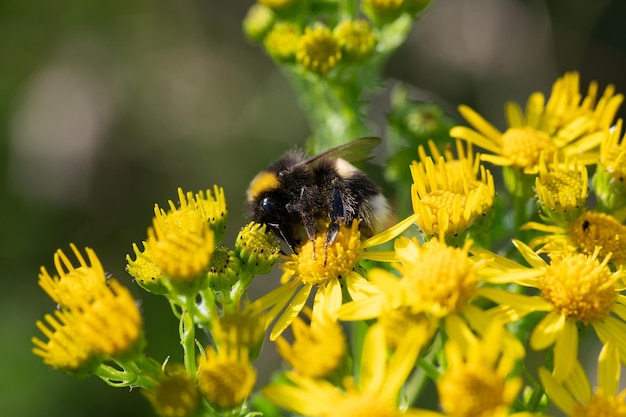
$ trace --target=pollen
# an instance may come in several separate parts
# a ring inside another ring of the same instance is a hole
[[[580,254],[558,255],[553,257],[544,274],[540,279],[541,296],[552,303],[558,311],[566,316],[581,321],[586,324],[607,317],[616,303],[617,295],[614,284],[615,277],[606,265],[606,260],[601,264],[597,259],[597,251],[591,256]]]
[[[318,234],[313,241],[308,241],[299,248],[298,253],[291,256],[281,267],[286,270],[294,270],[301,281],[307,284],[319,285],[324,284],[331,279],[345,277],[355,268],[360,251],[361,245],[358,221],[354,221],[351,226],[341,226],[333,243],[326,246],[325,242],[326,236],[325,230]]]
[[[477,289],[477,277],[473,265],[468,256],[468,251],[472,241],[468,241],[463,248],[456,248],[441,244],[436,241],[432,241],[420,247],[414,257],[404,260],[397,268],[403,276],[402,284],[407,286],[412,293],[417,294],[412,307],[417,311],[429,312],[438,318],[462,310],[474,295]]]
[[[501,377],[491,368],[477,363],[467,363],[449,370],[437,383],[438,390],[442,409],[449,415],[460,417],[484,417],[496,415],[497,409],[508,406],[502,402],[505,395],[505,384]]]
[[[296,56],[297,61],[310,71],[323,75],[335,67],[342,57],[342,54],[339,46],[331,31],[326,27],[320,25],[314,28],[307,27],[299,41]]]
[[[607,214],[590,211],[586,211],[574,222],[569,226],[568,230],[572,240],[582,253],[589,255],[593,254],[597,248],[599,258],[604,258],[611,255],[609,262],[614,265],[626,265],[626,226],[622,225],[617,219]]]
[[[535,170],[538,166],[542,152],[547,160],[551,160],[558,149],[550,136],[546,133],[528,126],[523,127],[512,127],[502,134],[502,150],[501,154],[512,161],[512,165],[525,170]]]
[[[601,390],[597,390],[587,404],[575,403],[573,409],[569,416],[570,417],[622,417],[626,416],[626,402],[625,404],[626,391],[622,391],[622,393],[616,397],[604,394]]]

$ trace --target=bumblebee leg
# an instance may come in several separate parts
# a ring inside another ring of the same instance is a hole
[[[333,243],[337,236],[341,225],[345,223],[346,217],[345,208],[340,190],[336,186],[333,190],[333,195],[332,210],[330,216],[330,223],[327,230],[324,246],[324,264],[326,264],[327,250],[328,246]]]

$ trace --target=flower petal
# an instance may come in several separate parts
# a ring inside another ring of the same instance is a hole
[[[616,396],[619,386],[620,374],[619,351],[617,345],[614,341],[608,341],[603,347],[600,353],[598,361],[598,384],[602,392],[608,396]]]
[[[501,145],[501,132],[474,110],[468,106],[464,105],[460,105],[458,109],[460,113],[467,121],[471,125],[486,137],[490,139],[495,143]],[[451,137],[457,137],[451,131],[450,134]]]
[[[553,373],[554,377],[557,381],[562,382],[567,378],[568,378],[574,366],[577,362],[578,350],[578,334],[576,324],[573,320],[566,320],[562,329],[557,335],[554,348],[554,368]]]
[[[543,367],[539,369],[539,378],[549,398],[562,410],[567,414],[571,414],[574,409],[576,402],[569,392],[565,388],[564,386],[558,383],[546,369]]]
[[[566,316],[555,311],[549,313],[537,324],[530,337],[530,346],[535,350],[541,350],[553,344],[556,338],[563,328],[566,320]]]

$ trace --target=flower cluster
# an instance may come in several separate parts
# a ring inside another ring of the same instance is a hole
[[[81,376],[96,375],[112,386],[138,387],[160,416],[283,416],[281,408],[299,416],[342,417],[382,416],[519,417],[543,416],[550,402],[570,416],[626,416],[626,391],[618,391],[621,364],[626,366],[626,168],[626,139],[616,115],[624,96],[609,85],[601,94],[595,81],[582,93],[578,73],[570,71],[556,81],[549,96],[533,92],[523,112],[517,103],[505,104],[508,127],[502,132],[465,104],[458,109],[470,126],[450,126],[440,113],[411,103],[403,92],[395,91],[390,116],[390,167],[386,172],[395,185],[395,224],[369,238],[362,235],[362,220],[331,222],[340,205],[360,201],[334,201],[328,215],[315,219],[315,234],[284,253],[277,239],[283,218],[266,225],[252,222],[241,228],[231,248],[223,244],[228,211],[221,187],[195,193],[178,190],[178,202],[156,207],[144,243],[132,245],[133,255],[127,255],[127,271],[141,289],[166,299],[178,321],[183,363],[147,356],[140,312],[128,289],[106,274],[94,250],[71,247],[75,262],[60,250],[54,255],[55,275],[42,268],[39,284],[59,308],[36,324],[47,340],[35,337],[33,352],[51,367]],[[323,148],[365,127],[361,112],[362,96],[385,59],[400,43],[429,0],[366,0],[359,2],[260,0],[249,11],[243,28],[290,76],[311,116],[315,147]],[[590,334],[601,344],[597,388],[593,390],[579,357],[579,342]],[[262,387],[255,363],[267,338],[285,362]],[[254,298],[248,290],[255,277],[270,273],[277,263],[282,273],[279,284]],[[333,195],[348,184],[354,172],[344,160],[332,181]],[[436,407],[422,395],[429,383],[436,391]],[[418,125],[428,119],[433,138],[422,136]],[[261,174],[261,180],[279,186],[279,176]],[[539,367],[527,359],[528,350],[541,351],[532,359],[544,361]],[[445,139],[433,134],[445,126]]]

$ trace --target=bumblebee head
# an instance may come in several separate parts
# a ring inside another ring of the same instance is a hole
[[[284,240],[292,249],[296,243],[293,236],[293,231],[290,224],[286,207],[285,197],[281,191],[281,182],[279,176],[270,170],[259,172],[251,182],[247,192],[247,201],[250,213],[253,219],[256,223],[266,224],[276,235]]]

